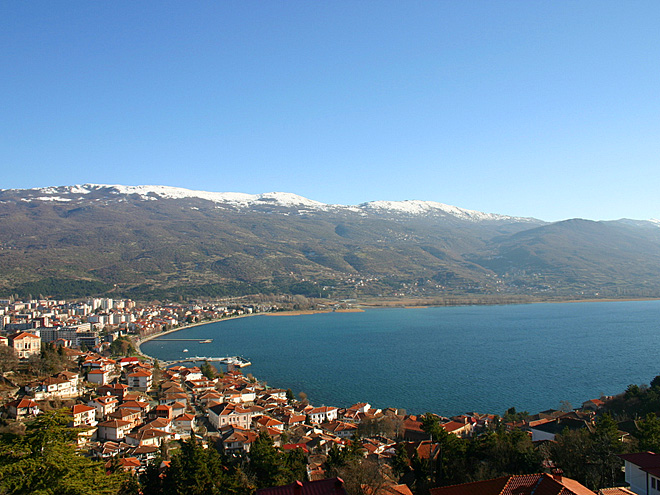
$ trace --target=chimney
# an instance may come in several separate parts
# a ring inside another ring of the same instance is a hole
[[[300,495],[302,494],[303,484],[302,482],[297,480],[294,485],[294,494],[296,495]]]
[[[344,486],[344,482],[342,478],[337,477],[335,482],[334,485],[335,491],[337,494],[341,494],[345,493],[343,486]]]
[[[562,484],[562,480],[563,470],[560,468],[553,468],[551,471],[553,479],[558,482]]]

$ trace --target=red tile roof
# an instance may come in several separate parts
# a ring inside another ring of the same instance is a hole
[[[95,411],[95,408],[85,405],[77,404],[72,407],[72,414],[80,414],[85,412],[94,411]]]
[[[430,489],[430,495],[594,495],[596,494],[576,481],[568,478],[555,478],[547,474],[532,474],[530,475],[514,475],[483,481]]]
[[[27,338],[32,338],[39,339],[41,338],[33,334],[26,332],[19,332],[19,333],[12,335],[11,334],[8,338],[12,340],[17,340]]]
[[[24,398],[22,399],[18,399],[10,402],[5,405],[10,406],[17,408],[16,409],[22,408],[37,407],[38,405],[36,402],[31,399],[28,399]]]
[[[342,478],[331,478],[317,481],[303,482],[297,481],[289,485],[277,487],[260,489],[256,491],[256,495],[343,495],[347,495]]]
[[[466,425],[465,423],[461,423],[456,421],[451,421],[449,422],[441,425],[444,430],[449,433],[453,432],[465,427]]]
[[[648,451],[646,452],[635,453],[629,454],[620,454],[619,457],[625,461],[632,463],[639,467],[643,470],[655,468],[660,468],[660,455],[652,452]]]
[[[186,421],[191,421],[195,419],[195,415],[189,413],[185,413],[181,415],[176,417],[174,420],[175,422]]]
[[[152,375],[153,374],[147,371],[139,370],[141,371],[137,371],[128,375],[130,377],[151,377]]]

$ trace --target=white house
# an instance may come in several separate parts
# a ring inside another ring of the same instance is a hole
[[[149,429],[141,430],[137,432],[127,434],[125,440],[128,445],[135,446],[160,446],[164,440],[168,440],[173,438],[174,434],[163,430],[155,429]]]
[[[87,374],[87,381],[91,383],[95,383],[101,385],[105,385],[109,382],[110,376],[110,371],[103,369],[91,369]]]
[[[103,397],[98,397],[89,401],[87,405],[94,408],[96,412],[96,419],[103,419],[109,414],[113,412],[117,409],[119,402],[116,397],[112,396],[101,396]]]
[[[69,398],[76,397],[79,395],[77,374],[75,374],[69,378],[67,375],[59,374],[59,375],[46,378],[41,382],[40,393],[35,392],[35,397],[40,398]]]
[[[7,411],[10,417],[15,419],[19,419],[23,418],[27,416],[37,416],[40,412],[38,404],[34,401],[28,398],[23,398],[12,401],[6,404]]]
[[[9,345],[14,348],[17,354],[20,359],[26,359],[33,355],[39,355],[41,351],[41,338],[33,334],[26,332],[21,332],[9,336],[8,339]]]
[[[173,423],[174,427],[179,431],[187,434],[191,433],[195,426],[195,416],[189,413],[185,413],[173,419]]]
[[[138,371],[128,374],[128,382],[129,388],[136,390],[143,391],[148,391],[152,386],[152,373],[148,371],[144,370],[138,370]]]
[[[97,426],[96,415],[96,409],[87,405],[77,404],[72,407],[71,413],[73,418],[72,422],[72,426],[76,427],[81,426]]]
[[[621,454],[618,456],[624,460],[625,474],[625,480],[630,486],[630,490],[639,495],[658,495],[660,492],[660,454],[656,454],[652,452],[641,452],[643,453]]]
[[[235,425],[248,430],[251,426],[252,418],[254,414],[251,410],[234,403],[223,403],[213,406],[208,409],[208,419],[215,428],[219,429],[224,426],[229,425]]]
[[[336,420],[338,416],[338,409],[334,407],[323,406],[314,408],[306,412],[312,424],[318,424],[326,422],[330,422]]]
[[[130,431],[133,425],[130,421],[127,421],[114,419],[107,421],[98,424],[98,438],[115,441],[123,440]]]

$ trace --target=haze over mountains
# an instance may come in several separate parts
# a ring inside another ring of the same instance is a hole
[[[162,186],[85,185],[0,191],[0,294],[27,293],[64,297],[109,292],[140,298],[170,298],[268,293],[282,293],[338,297],[399,296],[439,296],[469,294],[506,294],[545,297],[660,297],[660,222],[639,220],[597,221],[576,219],[550,223],[541,220],[477,212],[435,202],[419,201],[374,201],[354,206],[328,205],[289,193],[246,194],[205,192]]]

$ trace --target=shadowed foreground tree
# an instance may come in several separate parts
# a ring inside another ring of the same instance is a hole
[[[550,445],[550,455],[555,464],[563,470],[566,475],[578,481],[592,490],[607,487],[614,486],[621,474],[622,460],[615,455],[624,451],[624,446],[619,437],[616,424],[608,413],[598,417],[593,433],[586,429],[571,431],[566,429],[560,435],[556,435],[555,442]]]
[[[62,411],[50,411],[42,414],[29,423],[24,436],[4,435],[0,442],[0,494],[28,494],[49,495],[63,494],[72,495],[117,494],[128,479],[124,474],[107,474],[103,463],[93,461],[77,454],[74,448],[76,433],[66,426],[71,418]]]
[[[647,413],[645,420],[638,422],[638,431],[636,435],[639,442],[639,450],[644,451],[660,452],[660,419],[653,413]]]
[[[391,482],[390,476],[391,472],[387,465],[375,460],[360,457],[351,460],[337,471],[338,476],[344,481],[346,489],[349,494],[359,494],[366,493],[362,490],[367,487],[370,493],[381,493],[381,490]]]
[[[192,437],[190,440],[182,442],[180,451],[173,455],[170,466],[165,473],[161,487],[152,479],[148,486],[150,491],[143,490],[145,495],[154,495],[160,493],[170,495],[218,495],[222,494],[233,495],[248,495],[253,491],[253,487],[249,485],[244,475],[239,469],[232,466],[213,448],[205,448]]]
[[[430,435],[433,443],[433,453],[430,459],[428,459],[428,470],[430,477],[429,481],[431,486],[443,486],[461,483],[468,478],[467,471],[470,469],[468,465],[466,456],[467,446],[467,441],[461,439],[454,435],[449,433],[440,425],[438,416],[427,412],[422,418],[422,429]]]
[[[250,448],[248,470],[253,477],[258,488],[262,488],[285,485],[297,481],[307,481],[306,459],[302,449],[296,449],[286,452],[281,451],[274,446],[272,438],[265,432],[261,432]]]

